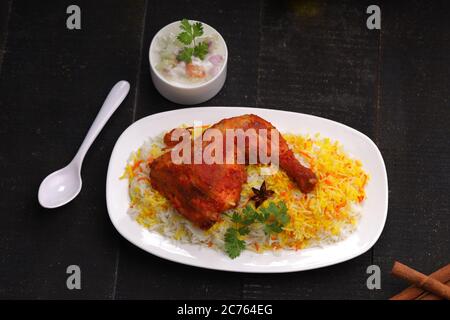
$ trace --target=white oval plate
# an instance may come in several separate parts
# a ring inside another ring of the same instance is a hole
[[[324,118],[298,113],[268,109],[233,107],[202,107],[182,109],[150,115],[134,123],[123,132],[116,143],[111,156],[107,175],[106,192],[107,207],[111,221],[120,234],[132,243],[146,251],[162,258],[189,265],[211,269],[240,272],[271,273],[307,270],[331,265],[351,259],[362,254],[371,248],[378,239],[382,231],[387,217],[388,199],[388,190],[387,175],[384,162],[379,150],[372,140],[363,134],[347,126]],[[204,246],[185,244],[171,240],[157,233],[149,231],[142,227],[127,214],[129,204],[128,181],[119,179],[123,172],[130,153],[136,150],[150,137],[183,124],[201,121],[205,124],[213,124],[221,119],[248,113],[253,113],[269,121],[282,132],[305,134],[314,134],[319,132],[322,136],[340,141],[346,151],[352,156],[362,161],[364,170],[372,177],[366,187],[367,198],[362,205],[362,216],[356,231],[343,241],[321,247],[311,248],[295,251],[283,250],[258,254],[246,250],[239,257],[233,260],[221,252]]]

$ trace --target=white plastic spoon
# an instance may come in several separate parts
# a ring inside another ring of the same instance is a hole
[[[39,188],[38,195],[39,204],[46,208],[54,208],[59,207],[73,200],[79,193],[82,187],[81,170],[83,160],[88,150],[106,123],[128,94],[131,85],[126,81],[121,80],[110,91],[93,123],[73,160],[65,167],[48,175],[42,182]]]

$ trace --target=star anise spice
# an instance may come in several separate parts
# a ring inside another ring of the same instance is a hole
[[[252,199],[255,203],[255,208],[257,208],[266,200],[275,193],[274,192],[274,191],[266,189],[266,184],[264,180],[259,190],[253,187],[252,186],[252,190],[254,194],[250,199],[251,201]]]

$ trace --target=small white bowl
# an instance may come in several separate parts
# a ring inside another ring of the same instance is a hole
[[[205,23],[202,22],[205,35],[213,34],[217,34],[220,42],[221,40],[224,50],[224,59],[220,70],[212,78],[205,82],[189,85],[165,79],[155,67],[158,62],[158,56],[155,50],[156,41],[159,37],[169,33],[178,34],[180,31],[180,20],[167,25],[157,32],[153,38],[149,50],[149,57],[151,76],[154,85],[161,95],[173,102],[185,105],[192,105],[204,102],[212,98],[220,91],[224,84],[226,78],[227,68],[228,52],[226,44],[222,36],[213,28]],[[197,22],[190,19],[190,23]]]

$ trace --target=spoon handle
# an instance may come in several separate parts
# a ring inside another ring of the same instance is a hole
[[[101,108],[89,130],[85,138],[72,162],[77,162],[81,169],[81,164],[88,150],[106,123],[122,102],[128,94],[130,88],[130,84],[126,81],[122,80],[115,84],[109,93],[104,102]]]

